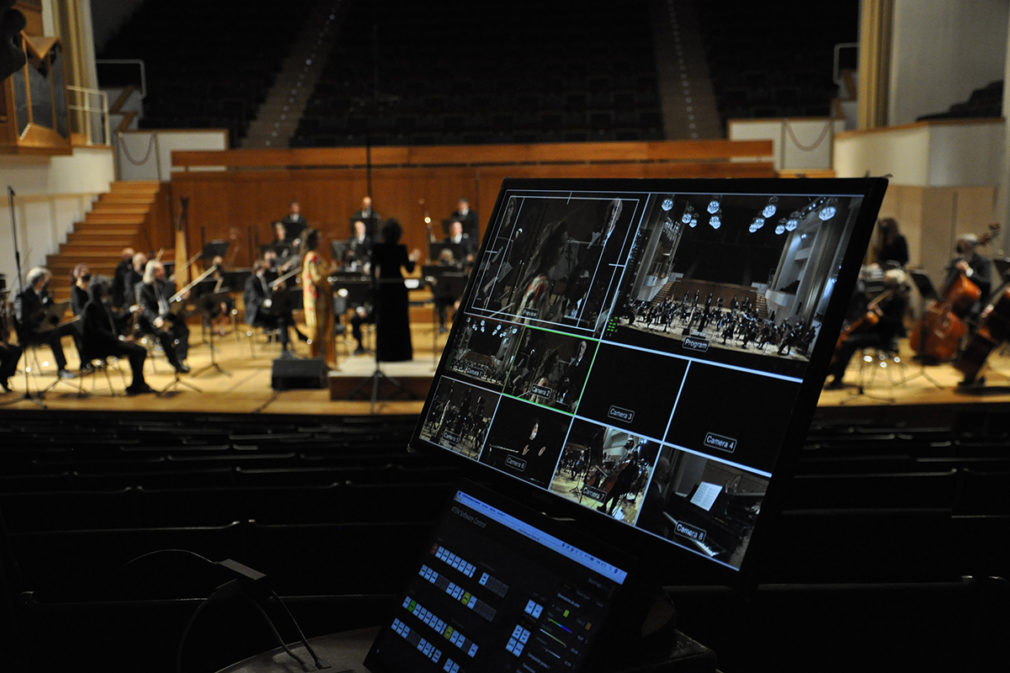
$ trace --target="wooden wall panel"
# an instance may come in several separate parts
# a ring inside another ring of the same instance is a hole
[[[711,143],[628,143],[480,148],[375,148],[371,173],[371,191],[375,207],[384,218],[397,217],[405,229],[404,242],[408,247],[426,250],[425,213],[430,213],[436,236],[441,236],[441,220],[449,216],[461,196],[469,197],[484,230],[503,177],[534,178],[774,177],[772,161],[716,161],[717,156],[760,157],[770,154],[769,142],[736,144],[719,141]],[[210,166],[216,162],[234,167],[221,171],[174,171],[171,183],[174,205],[183,197],[190,198],[188,242],[191,256],[205,241],[230,238],[241,251],[235,258],[235,265],[246,266],[255,247],[272,240],[271,223],[285,215],[290,200],[297,199],[308,222],[322,231],[326,252],[330,240],[349,237],[349,219],[368,190],[368,174],[362,164],[365,155],[361,148],[203,152],[172,152],[174,166]],[[549,157],[569,163],[539,163]],[[519,163],[496,161],[506,157]],[[588,160],[570,163],[580,157]],[[460,165],[462,158],[471,164]]]

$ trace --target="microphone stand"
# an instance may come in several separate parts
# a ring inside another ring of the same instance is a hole
[[[13,247],[18,284],[18,298],[20,299],[24,292],[20,256],[17,238],[17,230],[14,206],[14,200],[15,192],[12,187],[8,185],[8,197],[11,221],[11,229],[13,240]],[[40,393],[36,395],[31,394],[28,366],[23,367],[25,379],[25,392],[22,399],[29,400],[44,409],[48,408],[42,400],[44,394]],[[26,357],[27,353],[22,353],[22,357]],[[27,346],[27,344],[19,344],[19,346]]]

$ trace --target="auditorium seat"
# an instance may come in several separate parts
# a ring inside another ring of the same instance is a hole
[[[888,472],[845,474],[799,474],[789,482],[787,500],[791,508],[857,508],[868,509],[898,507],[949,508],[954,504],[959,475],[956,469],[940,472]]]
[[[275,589],[285,595],[350,594],[354,593],[369,594],[395,593],[405,584],[406,574],[416,561],[430,532],[431,521],[384,521],[310,524],[262,524],[256,521],[247,529],[249,549],[246,563],[275,579]]]

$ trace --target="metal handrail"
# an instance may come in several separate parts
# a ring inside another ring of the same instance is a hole
[[[832,75],[834,83],[837,85],[841,84],[840,63],[840,54],[843,49],[854,49],[858,51],[859,46],[859,42],[851,42],[847,43],[839,43],[834,45],[833,52],[833,62]]]
[[[139,66],[141,84],[140,85],[140,95],[142,99],[146,97],[147,89],[146,67],[144,61],[140,59],[95,59],[96,65],[105,64],[135,64]]]
[[[68,110],[79,110],[89,114],[99,113],[103,129],[103,142],[95,143],[91,135],[91,124],[86,124],[86,133],[89,144],[110,144],[111,140],[108,95],[105,91],[72,85],[66,85],[65,90],[81,93],[85,96],[83,105],[67,105]],[[98,96],[100,101],[99,107],[91,106],[89,96]]]

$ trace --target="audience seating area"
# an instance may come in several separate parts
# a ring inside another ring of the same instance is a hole
[[[433,3],[348,0],[338,6],[338,35],[292,140],[292,146],[414,145],[663,140],[663,116],[657,83],[651,0],[636,0],[618,5],[600,0],[577,4],[528,0],[484,6],[479,12],[462,0]],[[244,3],[240,12],[225,4],[147,0],[103,51],[102,58],[139,58],[146,62],[149,91],[141,124],[143,128],[227,128],[236,147],[279,70],[313,0],[295,0],[281,9],[263,2]],[[856,41],[857,9],[845,3],[811,14],[808,5],[792,0],[772,9],[760,4],[697,2],[695,8],[721,119],[828,115],[837,88],[831,78],[834,44]]]
[[[282,6],[263,0],[248,0],[240,4],[204,2],[197,0],[149,0],[141,5],[105,48],[99,59],[141,59],[145,62],[148,89],[140,128],[228,128],[231,146],[236,147],[274,80],[312,0],[291,0]],[[103,87],[119,82],[102,81]]]
[[[998,118],[1002,116],[1004,81],[1000,80],[974,90],[968,100],[952,105],[947,111],[920,116],[917,121],[972,118]]]
[[[641,0],[616,5],[598,0],[577,4],[525,0],[482,7],[479,12],[462,0],[428,4],[403,1],[350,4],[337,41],[299,125],[294,146],[410,145],[509,143],[662,139],[662,125],[647,1]]]
[[[729,119],[818,116],[832,115],[831,100],[838,95],[836,83],[832,81],[833,49],[836,44],[856,42],[858,33],[858,5],[854,3],[834,3],[826,5],[813,12],[810,4],[795,0],[774,3],[742,3],[726,1],[696,0],[694,3],[718,108],[723,124]]]
[[[172,670],[175,644],[197,605],[228,577],[208,562],[233,558],[265,573],[311,635],[378,622],[395,596],[437,513],[460,474],[455,466],[405,448],[416,418],[174,415],[8,412],[0,429],[0,512],[5,608],[0,624],[9,650],[29,659],[24,670],[53,670],[32,657],[53,642],[111,670],[130,670],[143,655],[150,671]],[[670,567],[669,583],[687,633],[719,652],[724,670],[755,670],[773,640],[788,637],[791,647],[824,657],[817,649],[838,638],[824,628],[894,628],[893,620],[903,624],[889,640],[895,657],[921,657],[922,636],[946,629],[960,647],[944,646],[930,656],[956,665],[962,645],[978,658],[1002,652],[993,633],[1008,626],[1006,573],[1010,559],[1003,542],[1010,518],[1005,490],[1010,468],[1005,449],[1010,431],[1003,414],[979,411],[925,428],[902,424],[886,427],[854,421],[816,423],[799,455],[795,477],[786,483],[782,514],[756,550],[757,591],[745,600],[721,587],[699,586]],[[248,604],[215,600],[188,640],[186,655],[217,667],[252,653],[272,636]],[[982,611],[1004,606],[991,620],[959,620],[956,614]],[[879,647],[881,634],[866,632],[863,648]],[[220,628],[220,619],[248,626],[248,631]],[[928,606],[936,621],[916,628]],[[857,661],[852,651],[837,661]]]

